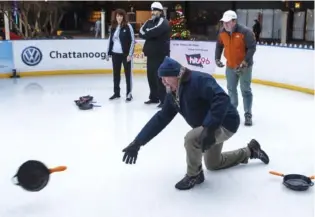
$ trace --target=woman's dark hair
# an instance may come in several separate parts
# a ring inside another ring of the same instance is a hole
[[[128,23],[126,11],[123,9],[116,9],[114,13],[113,19],[111,23],[111,28],[116,28],[118,24],[117,21],[116,17],[117,15],[121,15],[123,18],[123,19],[120,25],[123,27],[127,25]]]

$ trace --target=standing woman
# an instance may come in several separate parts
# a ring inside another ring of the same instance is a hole
[[[117,9],[114,14],[114,19],[111,24],[111,31],[110,36],[108,41],[107,56],[107,61],[110,55],[112,57],[113,71],[114,91],[114,95],[110,97],[110,101],[117,98],[120,98],[120,90],[121,68],[123,63],[125,73],[126,83],[127,88],[126,95],[126,101],[131,101],[133,97],[131,92],[132,90],[132,63],[135,43],[135,39],[133,27],[128,23],[127,18],[126,11],[122,9]]]

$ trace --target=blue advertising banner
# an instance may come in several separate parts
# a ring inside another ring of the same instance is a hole
[[[12,73],[13,67],[14,69],[13,53],[13,49],[12,42],[10,41],[0,41],[0,74]]]

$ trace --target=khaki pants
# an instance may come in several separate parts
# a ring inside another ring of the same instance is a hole
[[[250,152],[249,148],[243,148],[232,151],[222,153],[223,142],[227,140],[235,134],[231,132],[222,127],[220,127],[215,133],[216,142],[209,150],[205,151],[204,155],[204,159],[205,165],[208,170],[216,170],[223,169],[238,165],[239,163],[247,164],[250,156]],[[194,176],[198,174],[199,168],[202,164],[202,154],[201,147],[198,140],[204,127],[199,127],[193,129],[186,134],[185,139],[185,143],[187,167],[187,175]]]

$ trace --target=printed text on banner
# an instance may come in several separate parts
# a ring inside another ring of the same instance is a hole
[[[214,58],[215,50],[215,43],[212,43],[200,41],[171,41],[171,57],[178,61],[184,66],[192,70],[200,71],[211,74],[215,72],[216,67]]]

